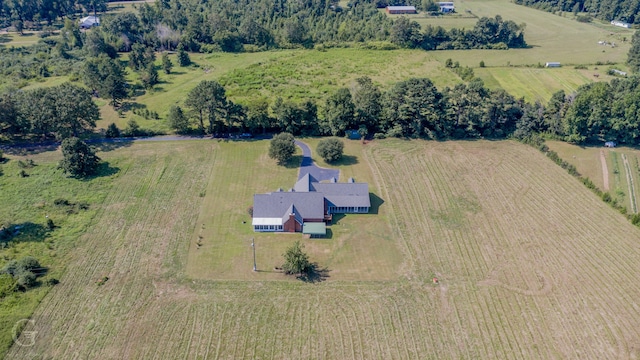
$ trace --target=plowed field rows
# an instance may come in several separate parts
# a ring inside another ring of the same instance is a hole
[[[640,287],[637,280],[640,261],[640,231],[536,150],[513,142],[432,142],[389,140],[367,143],[362,156],[382,200],[396,243],[404,258],[395,281],[353,281],[329,280],[315,285],[292,281],[232,281],[190,280],[184,273],[189,243],[198,229],[196,222],[204,198],[198,196],[210,183],[223,156],[214,156],[215,151],[242,151],[207,143],[135,145],[132,150],[132,165],[116,181],[115,191],[106,198],[104,210],[77,250],[60,285],[52,290],[33,316],[36,341],[32,347],[14,346],[7,357],[14,359],[24,358],[267,359],[402,359],[485,358],[574,359],[637,358],[640,354]],[[102,276],[110,276],[105,285],[97,287],[94,282]]]

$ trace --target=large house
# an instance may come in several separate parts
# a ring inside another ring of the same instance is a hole
[[[332,221],[332,214],[355,213],[368,213],[371,205],[367,183],[355,183],[351,177],[347,183],[339,183],[334,179],[327,183],[320,183],[309,174],[305,174],[294,186],[291,190],[285,192],[280,189],[274,192],[254,195],[253,215],[252,224],[255,232],[302,232],[306,234],[321,236],[326,233],[326,223]]]

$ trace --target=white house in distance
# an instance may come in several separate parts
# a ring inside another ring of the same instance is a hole
[[[440,11],[443,13],[448,13],[455,12],[454,2],[439,2],[436,4],[440,7]]]
[[[88,17],[81,18],[79,22],[79,27],[82,29],[88,29],[100,25],[100,20],[98,17],[94,16],[86,16]]]

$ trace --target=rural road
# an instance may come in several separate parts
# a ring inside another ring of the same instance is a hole
[[[303,158],[301,163],[300,168],[298,179],[300,179],[308,173],[312,176],[319,181],[325,180],[329,180],[334,177],[337,179],[339,178],[339,170],[333,169],[321,168],[315,165],[312,159],[311,154],[312,154],[310,148],[304,143],[300,141],[296,140],[295,144],[302,149],[303,153]]]

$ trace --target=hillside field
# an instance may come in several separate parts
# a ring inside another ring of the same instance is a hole
[[[635,276],[640,253],[639,230],[537,150],[511,141],[438,142],[394,140],[347,143],[348,162],[341,164],[342,175],[369,181],[371,191],[379,197],[378,215],[349,215],[342,218],[330,240],[304,240],[312,258],[330,271],[326,281],[310,285],[273,272],[251,272],[250,236],[256,236],[262,270],[277,264],[280,249],[301,237],[293,234],[279,239],[249,231],[245,209],[254,191],[266,191],[295,182],[295,167],[278,167],[264,156],[268,141],[227,142],[204,141],[142,142],[99,154],[119,168],[90,227],[69,254],[66,274],[42,301],[26,331],[38,331],[33,347],[12,346],[6,358],[198,358],[349,359],[448,358],[637,358],[640,354],[640,311],[636,302],[640,292]],[[203,253],[194,257],[192,245],[204,223],[205,231]],[[206,246],[233,249],[227,256],[207,250]],[[367,247],[389,243],[388,251],[373,251]],[[106,275],[110,279],[100,287],[95,282]]]

